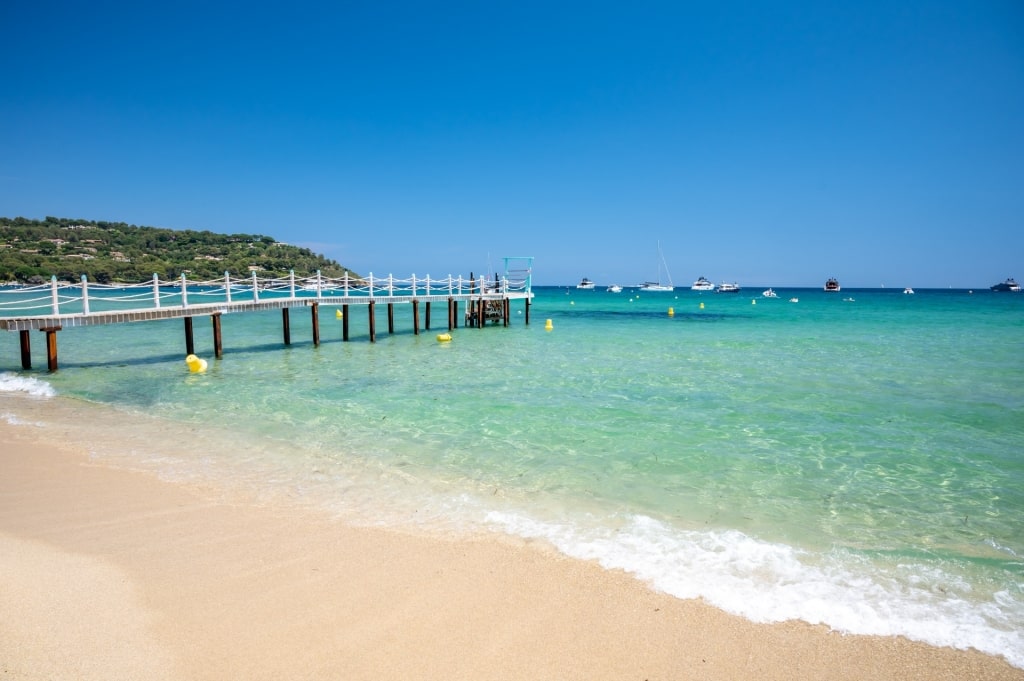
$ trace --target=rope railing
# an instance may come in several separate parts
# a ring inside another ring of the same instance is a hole
[[[25,286],[0,286],[0,317],[49,316],[147,310],[169,307],[187,307],[213,303],[237,303],[253,301],[364,298],[413,298],[420,296],[501,295],[530,292],[529,278],[521,279],[451,276],[440,278],[412,275],[408,278],[376,277],[371,273],[364,277],[354,277],[347,274],[339,278],[323,277],[319,271],[312,276],[296,277],[293,271],[288,277],[260,278],[254,271],[247,277],[232,276],[227,271],[222,278],[203,281],[189,281],[184,274],[174,280],[160,279],[156,273],[151,280],[135,283],[92,283],[83,275],[80,282],[58,282],[54,276],[48,284]]]

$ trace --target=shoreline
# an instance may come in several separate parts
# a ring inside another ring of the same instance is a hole
[[[932,647],[903,638],[843,635],[807,623],[755,624],[696,601],[685,601],[653,591],[629,575],[563,556],[546,546],[500,535],[445,539],[386,529],[355,528],[310,510],[234,503],[184,484],[165,482],[150,474],[113,468],[91,460],[80,446],[50,439],[61,436],[0,421],[0,587],[0,641],[0,668],[5,678],[292,679],[320,678],[381,679],[751,679],[1024,679],[1024,671],[983,653]]]

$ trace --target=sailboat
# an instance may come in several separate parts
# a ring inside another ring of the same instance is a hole
[[[674,286],[663,255],[661,249],[659,240],[658,245],[658,253],[659,257],[658,268],[658,280],[653,282],[650,281],[642,283],[639,288],[641,291],[664,292],[669,292],[674,291]],[[663,268],[669,284],[661,283],[662,268]]]

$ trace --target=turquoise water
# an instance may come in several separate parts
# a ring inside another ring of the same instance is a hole
[[[367,342],[365,310],[351,308],[350,342],[344,344],[333,308],[321,310],[321,346],[313,347],[307,313],[291,315],[292,346],[282,346],[280,312],[223,316],[224,358],[216,362],[205,318],[196,319],[196,353],[211,363],[205,375],[187,372],[181,320],[60,331],[60,372],[22,371],[16,333],[0,339],[0,411],[9,421],[82,439],[102,460],[272,503],[285,502],[326,509],[353,522],[409,526],[440,532],[495,530],[549,542],[567,554],[627,570],[669,594],[703,599],[756,621],[800,619],[852,633],[899,635],[939,645],[974,648],[1024,664],[1024,295],[944,290],[779,291],[775,300],[747,290],[739,294],[649,293],[540,288],[525,326],[522,305],[514,306],[510,328],[456,329],[452,343],[436,342],[443,314],[434,309],[434,330],[414,336],[409,309],[396,308],[396,334],[389,336],[381,308],[377,343]],[[35,366],[45,368],[41,334],[34,334]]]

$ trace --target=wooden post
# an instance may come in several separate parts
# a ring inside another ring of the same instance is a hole
[[[214,352],[217,359],[221,359],[223,354],[223,350],[221,324],[221,313],[216,313],[211,315],[211,318],[213,330]]]
[[[27,370],[31,369],[30,333],[30,330],[21,330],[20,333],[21,360],[23,369]]]
[[[487,312],[486,307],[486,303],[483,297],[480,297],[478,305],[478,320],[479,328],[485,328],[485,324]],[[482,285],[481,288],[482,291]]]
[[[510,320],[510,299],[506,297],[502,299],[503,317],[503,323],[504,327],[508,327]]]
[[[447,302],[448,318],[448,331],[452,331],[454,329],[455,313],[455,302],[452,297],[449,297]]]
[[[319,346],[320,342],[319,315],[319,303],[313,303],[311,307],[313,343],[315,347]]]
[[[349,340],[349,304],[342,304],[342,326],[343,332],[342,336],[344,342]]]
[[[388,334],[394,334],[394,307],[393,303],[388,303],[387,306]]]
[[[524,312],[525,320],[525,325],[529,326],[530,303],[530,299],[528,296],[525,300],[525,314]]]
[[[427,301],[425,304],[425,328],[428,332],[430,330],[431,322],[430,316],[431,310],[431,302]]]
[[[193,329],[193,317],[184,317],[184,328],[186,347],[186,355],[190,355],[195,354],[194,336]]]
[[[290,345],[290,323],[289,308],[282,308],[282,319],[283,341],[286,346]]]
[[[372,343],[375,342],[375,302],[371,301],[368,305],[369,327],[370,342]]]
[[[419,301],[415,299],[412,301],[413,315],[413,325],[414,335],[419,335]]]
[[[58,368],[57,340],[56,333],[63,327],[47,327],[40,330],[46,333],[47,353],[47,364],[49,372],[55,372]]]

